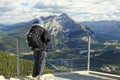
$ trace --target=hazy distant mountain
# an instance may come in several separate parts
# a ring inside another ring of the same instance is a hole
[[[97,34],[101,35],[101,37],[103,36],[110,37],[108,38],[112,37],[110,38],[117,37],[115,38],[120,37],[119,33],[120,35],[120,21],[87,21],[85,22],[81,22],[88,27],[93,31],[94,31],[95,34]]]

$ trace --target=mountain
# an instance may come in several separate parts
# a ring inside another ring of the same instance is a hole
[[[109,37],[110,40],[113,40],[114,38],[118,38],[119,35],[118,35],[120,31],[119,30],[119,21],[102,21],[86,22],[78,23],[73,20],[66,14],[62,14],[58,16],[57,15],[53,15],[46,17],[41,17],[45,23],[45,27],[49,32],[51,35],[51,42],[49,45],[49,50],[48,57],[50,60],[53,59],[79,58],[79,59],[84,58],[86,58],[87,54],[87,40],[88,35],[92,36],[93,35],[98,36],[95,38],[100,39],[105,41],[103,42],[99,42],[99,41],[91,44],[91,51],[93,50],[93,52],[91,52],[91,57],[92,55],[91,59],[93,67],[97,67],[98,68],[102,67],[103,63],[104,64],[110,65],[106,63],[108,62],[102,63],[101,61],[97,61],[96,58],[102,58],[107,60],[111,59],[112,61],[114,57],[119,56],[120,49],[119,48],[119,43],[120,42],[114,41],[118,43],[115,45],[105,39]],[[9,25],[1,24],[0,27],[0,50],[3,50],[7,52],[16,53],[16,38],[13,36],[19,36],[20,38],[20,49],[21,57],[23,58],[30,59],[30,58],[32,55],[27,52],[29,52],[31,51],[26,42],[26,35],[29,30],[30,29],[32,24],[36,19],[34,19],[27,22],[18,23],[18,24]],[[78,61],[79,60],[74,60],[74,65],[73,62],[67,61],[70,63],[72,63],[75,68],[77,63],[80,67],[80,63],[82,62],[86,62],[84,60]],[[114,53],[110,53],[109,51],[111,50],[114,49]],[[117,65],[120,62],[116,62]],[[109,45],[109,44],[113,44],[114,45]],[[27,53],[27,54],[23,54],[23,53]],[[62,63],[63,59],[60,63]],[[107,43],[107,45],[104,44]],[[114,31],[113,29],[114,27]],[[92,39],[93,41],[93,38]],[[116,49],[117,48],[119,49]],[[119,52],[116,52],[117,51]],[[118,59],[119,61],[119,58]],[[66,62],[65,63],[66,65]]]
[[[79,34],[80,37],[81,35],[86,36],[88,34],[90,34],[91,36],[92,32],[92,31],[85,26],[84,25],[75,23],[67,14],[63,14],[59,16],[51,16],[44,18],[42,16],[42,18],[45,22],[45,27],[51,34],[52,35],[57,36],[62,35],[66,37],[75,37],[75,36],[77,32],[77,36],[76,36],[77,38]]]
[[[54,48],[52,47],[56,48],[54,47],[58,48],[71,47],[78,47],[79,45],[74,46],[76,45],[75,44],[82,43],[78,40],[71,41],[66,39],[69,38],[80,38],[83,40],[81,41],[86,41],[87,38],[85,38],[89,35],[93,35],[94,33],[88,28],[82,24],[77,23],[73,20],[66,14],[62,13],[64,14],[58,15],[60,16],[54,15],[53,15],[46,17],[41,17],[42,19],[45,23],[45,28],[48,30],[52,37],[51,46],[49,47]],[[0,34],[0,36],[3,36],[10,37],[18,36],[25,39],[21,40],[22,41],[21,44],[25,46],[23,47],[26,47],[25,44],[27,45],[25,41],[26,39],[27,32],[30,30],[32,23],[36,20],[37,20],[36,18],[27,22],[24,22],[16,24],[11,25],[7,26],[9,25],[3,25],[6,27],[2,27],[4,28],[0,30],[0,32],[2,32],[2,34]],[[11,43],[13,42],[14,45],[16,43],[14,42],[16,41],[11,41]],[[8,42],[7,43],[10,41],[6,40],[2,40],[2,41],[6,41]],[[7,42],[4,42],[5,44]],[[1,43],[2,44],[3,42]]]
[[[41,17],[42,19],[45,23],[45,28],[52,34],[50,35],[54,35],[56,36],[60,34],[61,33],[62,33],[66,36],[69,36],[70,38],[70,33],[72,33],[72,34],[77,31],[80,32],[82,32],[83,35],[83,32],[85,36],[87,32],[89,34],[91,34],[89,35],[93,34],[91,30],[82,24],[78,24],[74,21],[66,14],[62,13],[64,14],[62,14],[59,16],[54,15],[52,16],[45,17]],[[10,35],[15,34],[13,35],[18,35],[20,36],[22,34],[26,34],[26,32],[30,29],[30,25],[32,25],[32,23],[37,19],[34,19],[28,22],[24,22],[11,25],[6,25],[0,24],[1,25],[2,25],[0,28],[0,30],[5,32],[5,36],[6,34]]]
[[[120,34],[119,36],[120,32],[120,21],[116,21],[113,20],[109,21],[86,21],[81,23],[85,25],[88,27],[93,31],[95,31],[93,32],[97,35],[96,36],[104,37],[102,36],[107,37],[110,39],[115,39],[113,38],[118,39],[120,39]]]

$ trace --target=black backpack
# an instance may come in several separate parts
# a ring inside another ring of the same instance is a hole
[[[29,46],[34,47],[40,47],[38,46],[42,45],[41,37],[43,34],[41,33],[43,33],[41,29],[42,28],[32,28],[28,34],[27,36],[28,44]]]

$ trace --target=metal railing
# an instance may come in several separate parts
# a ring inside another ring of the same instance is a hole
[[[89,35],[86,41],[84,41],[80,38],[73,38],[61,39],[62,43],[57,43],[57,40],[55,43],[54,41],[49,44],[49,50],[46,65],[47,69],[48,68],[54,72],[69,72],[81,70],[85,70],[89,71],[93,70],[97,71],[110,73],[115,74],[116,74],[120,75],[119,70],[120,72],[120,66],[118,58],[114,59],[115,60],[109,58],[105,58],[105,53],[110,53],[110,51],[116,51],[116,49],[111,46],[111,44],[106,45],[106,44],[99,43],[93,42],[92,41],[90,36]],[[20,76],[21,73],[20,64],[21,66],[20,59],[28,59],[28,60],[33,62],[34,61],[33,57],[32,52],[28,46],[26,42],[26,38],[16,37],[12,38],[10,36],[8,40],[8,37],[3,37],[5,38],[0,38],[0,42],[1,47],[0,47],[3,51],[11,53],[17,56],[16,61],[17,65],[16,66],[16,76]],[[120,52],[117,48],[118,52],[111,52],[111,56],[113,54],[119,53]],[[32,69],[31,72],[29,69],[28,73],[32,73]],[[70,44],[70,42],[75,42],[74,44]],[[69,43],[66,42],[69,41]],[[64,45],[65,43],[67,45]],[[5,41],[6,43],[3,42]],[[62,44],[63,42],[64,44]],[[95,47],[96,46],[98,47]],[[2,72],[1,73],[2,75]]]

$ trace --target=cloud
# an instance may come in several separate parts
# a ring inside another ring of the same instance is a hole
[[[69,3],[70,0],[65,0],[67,1],[63,0],[42,0],[38,2],[32,7],[34,8],[45,9],[50,8],[55,9],[56,8],[60,9],[61,8],[62,10],[63,6],[65,8],[69,6],[70,5],[70,1]]]
[[[120,11],[119,4],[120,4],[120,0],[1,0],[0,5],[0,14],[1,20],[0,18],[0,23],[10,22],[10,21],[14,23],[20,22],[29,21],[29,20],[35,18],[33,17],[37,15],[40,16],[48,16],[54,14],[52,15],[58,14],[65,13],[67,14],[75,20],[78,21],[83,21],[90,20],[88,21],[95,20],[120,20],[120,14],[119,16]]]
[[[19,0],[14,1],[16,0],[1,0],[0,3],[0,12],[8,12],[13,10],[17,8],[18,2],[17,1]]]
[[[14,8],[12,7],[0,7],[0,12],[8,12],[14,10]]]

